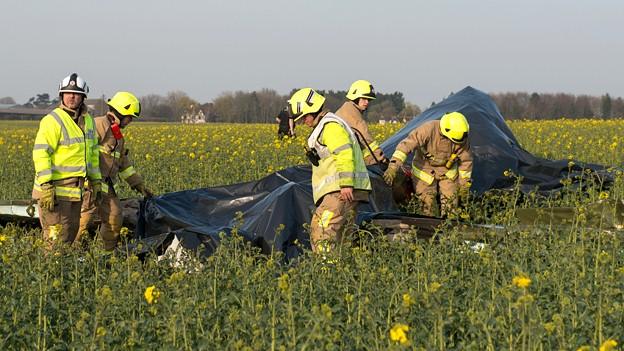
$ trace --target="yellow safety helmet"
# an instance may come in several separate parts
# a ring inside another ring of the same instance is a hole
[[[442,134],[453,142],[456,143],[463,143],[466,139],[468,135],[469,129],[469,125],[467,120],[463,114],[459,112],[452,112],[444,114],[440,121],[440,129]]]
[[[136,96],[131,93],[127,92],[117,92],[112,98],[108,100],[107,104],[114,109],[119,113],[124,116],[131,116],[137,118],[139,117],[141,110],[141,106],[139,101]]]
[[[311,88],[304,88],[295,92],[288,101],[291,115],[295,122],[307,114],[320,112],[325,102],[325,97],[324,97]]]
[[[353,82],[348,91],[346,95],[347,99],[354,101],[360,98],[363,98],[367,99],[372,100],[376,99],[376,94],[374,89],[372,85],[369,81],[365,80],[358,80]]]

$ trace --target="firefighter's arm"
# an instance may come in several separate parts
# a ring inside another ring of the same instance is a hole
[[[352,187],[354,184],[354,176],[355,168],[353,154],[353,145],[346,130],[338,123],[331,122],[326,124],[322,134],[321,143],[327,146],[336,163],[337,173],[339,180],[340,187]]]
[[[412,152],[417,148],[421,146],[426,144],[428,136],[423,129],[419,127],[415,129],[404,139],[398,144],[392,156],[391,161],[393,163],[397,163],[399,166],[403,164],[407,158],[408,154]]]
[[[61,127],[52,116],[48,115],[42,119],[36,136],[32,154],[36,176],[36,182],[39,184],[43,184],[52,180],[52,163],[51,156],[58,146],[59,141],[61,137]]]
[[[100,158],[99,157],[100,150],[99,139],[97,131],[95,126],[92,131],[94,139],[91,146],[90,158],[87,162],[87,177],[89,180],[94,182],[101,181],[102,177],[99,162]]]
[[[459,164],[458,168],[459,172],[459,184],[462,186],[470,187],[472,182],[473,155],[468,141],[462,146],[462,150],[458,155],[459,160]]]
[[[142,178],[135,169],[131,160],[129,156],[129,149],[124,147],[120,156],[119,176],[122,180],[126,181],[131,188],[136,188],[138,185],[144,183]]]
[[[362,149],[363,151],[363,155],[365,158],[371,154],[370,151],[371,149],[374,152],[379,149],[380,146],[371,134],[368,128],[367,122],[360,117],[355,123],[355,127],[360,133],[364,140],[368,145],[368,147],[364,145]],[[370,150],[369,149],[370,146]]]

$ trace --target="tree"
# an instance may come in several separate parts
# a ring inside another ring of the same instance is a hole
[[[172,110],[172,114],[168,120],[175,121],[179,121],[182,115],[197,109],[199,105],[199,103],[191,98],[184,92],[177,90],[179,91],[172,91],[168,93],[165,99],[166,103]]]
[[[0,99],[0,104],[14,105],[16,104],[15,100],[11,97],[3,97],[1,98]]]
[[[601,117],[604,118],[610,118],[612,115],[612,101],[610,96],[608,93],[601,97]]]
[[[398,116],[400,119],[408,121],[417,116],[421,113],[421,111],[419,107],[415,104],[406,101],[405,106],[401,112],[399,112]]]
[[[41,94],[36,94],[36,96],[29,99],[26,104],[22,105],[25,107],[36,108],[47,108],[53,105],[55,105],[59,103],[58,97],[52,100],[50,100],[50,95],[47,93],[43,93]]]
[[[526,113],[525,116],[530,119],[539,119],[540,115],[541,105],[542,105],[541,98],[539,94],[535,92],[533,92],[530,97],[529,102],[528,108]]]
[[[624,117],[624,100],[620,97],[619,97],[612,101],[612,116],[620,118]]]
[[[158,118],[164,120],[169,120],[173,113],[172,109],[166,104],[166,100],[163,96],[156,94],[150,94],[139,98],[141,105],[141,116],[146,117]]]
[[[591,97],[587,95],[581,95],[576,98],[575,106],[576,105],[577,116],[583,118],[589,118],[594,116],[595,115],[591,105]]]

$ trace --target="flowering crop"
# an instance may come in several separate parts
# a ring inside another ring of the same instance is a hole
[[[525,198],[489,197],[462,213],[461,218],[506,224],[505,230],[488,229],[479,248],[464,240],[465,229],[450,222],[431,240],[416,240],[418,232],[410,231],[399,241],[390,241],[374,227],[358,233],[360,240],[341,249],[332,265],[308,252],[295,262],[285,262],[280,252],[265,256],[236,234],[223,239],[214,254],[206,259],[188,255],[183,263],[147,257],[142,260],[129,252],[108,256],[94,244],[88,251],[69,250],[63,255],[48,254],[38,228],[23,228],[10,224],[0,228],[0,349],[230,349],[253,350],[330,349],[422,349],[525,350],[544,349],[615,350],[624,341],[624,238],[621,231],[583,225],[590,219],[587,204],[593,201],[623,199],[622,173],[617,175],[615,185],[609,189],[567,189],[561,198],[534,199],[530,193]],[[306,163],[303,148],[307,127],[297,127],[298,139],[276,139],[277,126],[220,124],[192,125],[136,123],[124,131],[137,169],[156,193],[235,183],[257,179],[285,167]],[[619,166],[624,155],[619,137],[624,130],[624,121],[563,120],[555,121],[516,121],[508,123],[524,148],[538,156]],[[29,198],[33,179],[31,152],[37,124],[24,122],[0,122],[0,199]],[[514,214],[519,206],[539,206],[545,210],[565,203],[577,209],[571,226],[514,226]],[[372,125],[371,132],[380,142],[395,132],[401,125]],[[121,196],[135,196],[125,185]]]

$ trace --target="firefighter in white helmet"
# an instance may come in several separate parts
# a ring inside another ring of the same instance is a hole
[[[434,215],[433,206],[438,194],[440,195],[440,207],[442,216],[448,216],[453,208],[457,207],[460,195],[467,194],[471,185],[471,180],[473,164],[473,157],[468,139],[469,127],[468,121],[461,112],[452,112],[443,115],[440,120],[427,121],[412,131],[407,137],[398,144],[393,154],[388,168],[384,174],[385,183],[392,185],[398,170],[406,159],[408,154],[413,153],[412,172],[415,192],[423,204],[423,213],[430,216]]]
[[[34,199],[38,201],[40,222],[42,226],[44,238],[52,247],[59,243],[72,244],[78,233],[80,217],[80,211],[85,181],[91,182],[95,196],[99,193],[101,176],[99,168],[99,154],[94,121],[88,112],[84,102],[89,90],[85,80],[74,72],[62,80],[59,86],[60,105],[41,119],[32,154],[36,174],[32,194]]]
[[[370,102],[376,99],[376,93],[371,83],[366,80],[356,80],[350,87],[346,95],[347,101],[337,110],[335,114],[344,120],[351,128],[355,133],[361,147],[366,165],[372,165],[378,163],[387,164],[387,160],[383,152],[378,143],[369,132],[367,124],[363,117],[363,113],[367,110]]]
[[[143,179],[135,170],[129,156],[122,130],[130,124],[135,118],[140,118],[141,106],[139,101],[131,92],[118,92],[108,101],[109,111],[106,115],[94,118],[99,144],[99,163],[102,176],[102,182],[101,186],[102,192],[101,201],[97,201],[88,191],[85,195],[82,207],[82,216],[80,222],[79,236],[84,235],[96,211],[101,219],[100,234],[105,250],[112,251],[117,245],[123,220],[123,214],[118,192],[119,179],[127,182],[131,188],[147,197],[152,197],[152,192],[145,187]]]
[[[317,207],[312,217],[310,238],[313,252],[324,254],[328,252],[342,240],[341,228],[351,214],[355,214],[358,202],[368,202],[368,195],[372,189],[368,173],[357,140],[350,127],[339,117],[334,114],[323,110],[325,98],[309,87],[295,92],[289,100],[290,112],[295,121],[301,121],[313,129],[307,140],[307,155],[312,164],[312,186],[314,203]]]

